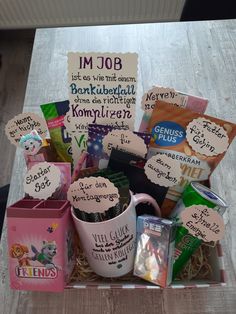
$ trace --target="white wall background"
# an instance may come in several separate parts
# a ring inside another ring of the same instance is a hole
[[[179,21],[185,1],[186,0],[0,0],[0,29],[15,28],[49,27],[64,26],[89,25],[127,23],[131,23],[175,21]]]

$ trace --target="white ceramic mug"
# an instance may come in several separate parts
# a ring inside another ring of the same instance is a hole
[[[104,277],[118,277],[127,274],[133,269],[136,241],[136,212],[135,207],[140,203],[151,203],[155,210],[156,216],[161,216],[160,209],[156,201],[150,196],[143,193],[133,195],[132,193],[130,203],[126,210],[116,217],[107,221],[99,222],[86,222],[77,218],[74,213],[73,206],[71,209],[73,219],[82,245],[89,264],[95,273]]]

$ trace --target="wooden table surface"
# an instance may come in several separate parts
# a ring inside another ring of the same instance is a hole
[[[24,111],[31,111],[40,112],[39,104],[68,98],[67,81],[67,51],[92,52],[137,52],[139,56],[139,75],[137,104],[140,104],[142,93],[154,85],[169,86],[179,90],[206,97],[209,101],[207,113],[213,116],[231,121],[236,123],[236,19],[225,21],[209,21],[185,23],[174,23],[68,28],[44,29],[37,30],[34,45],[24,107]],[[177,313],[185,314],[198,313],[236,313],[236,207],[236,176],[235,163],[236,139],[231,146],[224,159],[215,171],[212,177],[212,186],[231,206],[225,215],[226,229],[226,234],[223,245],[225,255],[224,259],[228,281],[226,287],[183,289],[149,290],[111,290],[101,289],[67,290],[61,294],[11,291],[9,287],[7,267],[6,224],[5,225],[0,250],[0,313],[20,313],[24,314],[33,313],[48,313],[52,314],[69,313]],[[16,152],[8,204],[15,202],[23,195],[22,180],[24,169],[24,163],[21,151]],[[137,109],[139,117],[141,111]]]

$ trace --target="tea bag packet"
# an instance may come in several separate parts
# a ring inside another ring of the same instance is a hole
[[[122,171],[128,178],[131,191],[135,194],[138,193],[146,193],[152,196],[157,202],[160,208],[164,200],[168,189],[169,188],[162,186],[157,185],[159,184],[155,184],[148,179],[144,171],[144,166],[146,162],[146,159],[140,157],[135,155],[128,152],[121,151],[113,148],[110,157],[108,167],[114,171]],[[154,215],[153,207],[148,204],[140,204],[136,207],[138,215],[146,213],[146,214],[150,214]]]
[[[145,157],[147,153],[147,149],[150,141],[150,135],[148,134],[137,132],[133,132],[129,130],[107,125],[94,125],[90,124],[88,130],[88,134],[87,151],[89,154],[87,161],[87,167],[93,166],[97,166],[101,169],[107,167],[108,162],[111,151],[113,147],[128,151],[139,156]]]
[[[129,181],[127,177],[125,176],[123,172],[116,172],[108,168],[109,169],[104,169],[97,172],[92,175],[96,177],[99,176],[101,176],[105,178],[109,179],[109,181],[119,188],[119,193],[121,197],[129,197]]]
[[[170,284],[172,280],[172,272],[174,252],[175,234],[175,225],[172,221],[147,215],[137,217],[137,246],[134,267],[134,275],[160,286],[164,288]]]
[[[100,222],[104,221],[108,219],[105,211],[102,215],[102,213],[88,213],[84,211],[77,209],[79,208],[74,208],[74,212],[77,218],[86,222]]]
[[[148,132],[148,126],[156,101],[164,101],[166,102],[182,108],[186,108],[195,112],[200,113],[204,113],[207,107],[208,101],[207,99],[201,97],[188,94],[182,92],[176,91],[172,88],[155,86],[144,94],[142,98],[142,108],[144,112],[141,123],[139,128],[139,132]]]
[[[103,169],[92,175],[95,176],[101,176],[105,178],[109,179],[109,181],[113,183],[118,189],[120,197],[119,202],[115,206],[111,208],[107,211],[106,216],[110,219],[115,217],[122,213],[126,208],[129,204],[130,200],[129,186],[130,187],[128,178],[125,176],[123,172],[116,172],[108,168],[109,169]]]
[[[63,101],[59,102],[55,102],[46,104],[43,104],[40,106],[48,126],[52,144],[54,147],[57,154],[57,161],[66,162],[72,162],[71,142],[71,138],[67,132],[64,123],[64,118],[66,113],[69,109],[69,101]]]
[[[165,154],[170,158],[180,163],[181,171],[181,178],[178,184],[169,188],[166,198],[162,206],[162,211],[167,217],[180,197],[186,185],[192,181],[204,181],[208,180],[212,172],[224,156],[236,133],[236,125],[232,123],[212,117],[194,112],[190,110],[176,107],[161,101],[157,101],[150,120],[148,130],[152,135],[148,155],[148,159],[159,153]]]

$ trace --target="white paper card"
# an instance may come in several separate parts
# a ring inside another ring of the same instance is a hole
[[[156,101],[159,100],[174,104],[181,107],[185,107],[184,102],[184,97],[180,95],[172,88],[156,86],[149,90],[143,95],[141,103],[142,104],[142,108],[146,113],[151,114],[155,106]]]
[[[119,202],[119,194],[118,190],[112,182],[105,178],[101,177],[94,177],[86,177],[78,180],[71,184],[67,194],[67,198],[74,207],[88,213],[94,213],[98,212],[102,213],[114,206]]]
[[[104,137],[103,142],[103,150],[110,156],[112,149],[112,148],[121,150],[135,154],[144,158],[146,156],[147,152],[147,147],[143,139],[131,131],[129,130],[113,130],[110,132]]]
[[[7,122],[5,129],[5,132],[7,136],[11,143],[17,146],[19,146],[19,142],[22,136],[28,134],[33,130],[36,130],[39,136],[44,139],[46,137],[48,129],[47,126],[46,121],[38,115],[34,113],[29,112],[25,113],[23,113],[19,114]]]
[[[87,135],[88,125],[91,123],[106,124],[129,128],[133,131],[135,118],[136,91],[137,83],[137,53],[76,53],[70,52],[68,55],[68,75],[69,93],[70,109],[65,118],[64,123],[69,133],[78,137],[80,133]],[[73,150],[73,160],[74,158],[74,148]],[[81,152],[80,148],[77,149]]]
[[[186,131],[186,138],[189,144],[193,149],[194,151],[203,155],[210,156],[215,156],[222,153],[226,151],[229,144],[229,139],[226,131],[224,128],[209,120],[204,118],[198,118],[191,121],[188,125]]]
[[[213,209],[208,207],[205,205],[192,205],[194,206],[186,207],[185,209],[181,214],[181,218],[184,227],[188,229],[189,233],[196,237],[206,242],[214,241],[214,242],[219,240],[223,238],[225,229],[224,221],[222,217],[218,212]]]
[[[152,182],[161,186],[170,187],[176,185],[179,181],[181,177],[181,170],[179,161],[173,159],[163,154],[158,154],[150,158],[146,163],[144,167],[145,173],[148,179]]]
[[[24,192],[28,194],[32,197],[38,199],[46,199],[50,197],[56,190],[60,186],[61,178],[61,172],[59,168],[52,163],[44,162],[40,162],[33,166],[27,173],[24,179]]]

